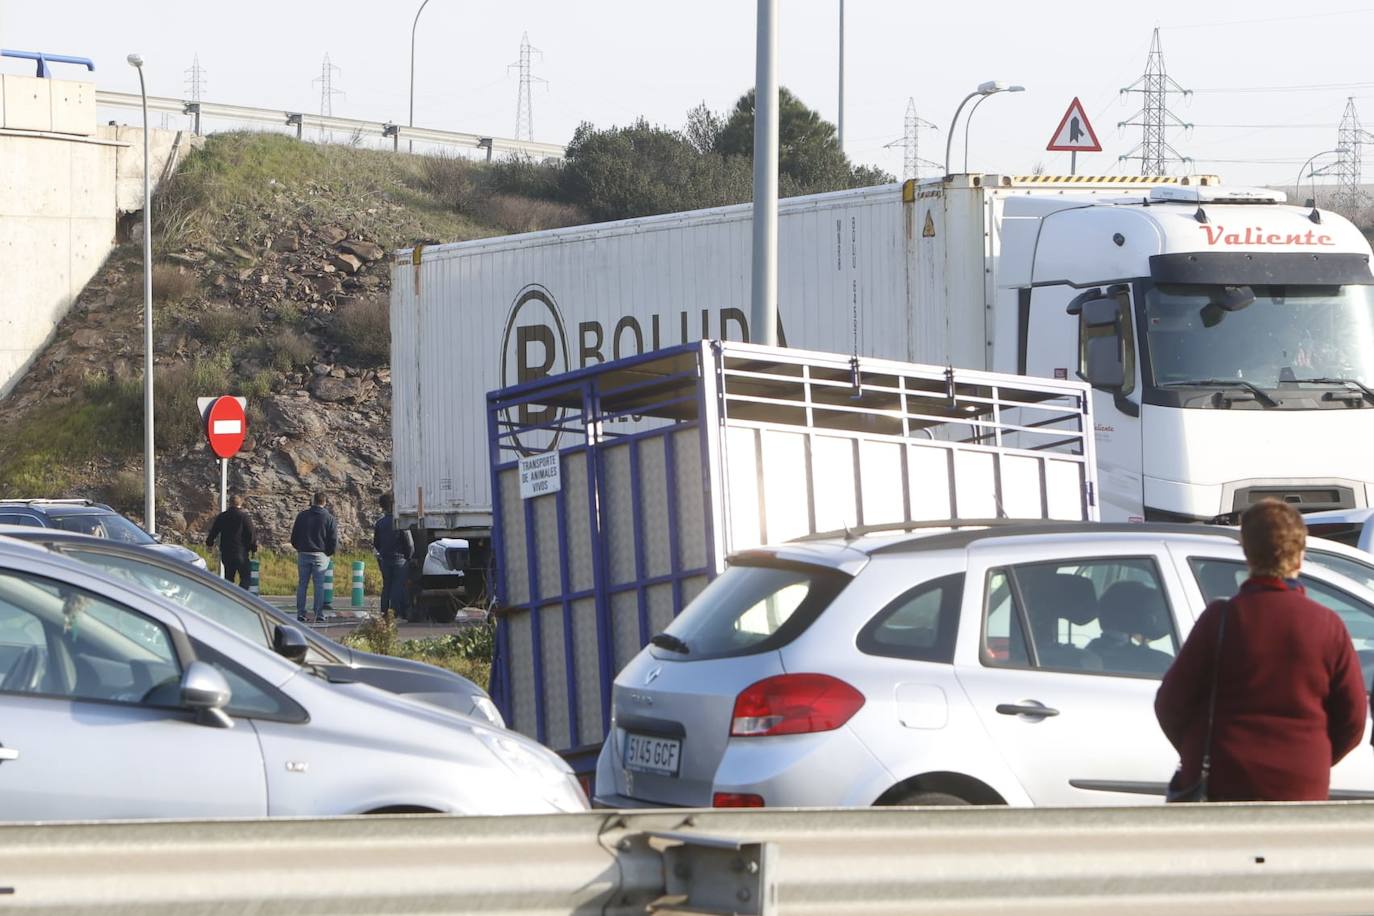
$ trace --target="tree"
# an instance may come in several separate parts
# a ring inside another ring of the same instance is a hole
[[[685,138],[698,153],[705,154],[714,152],[725,123],[719,115],[709,109],[704,101],[688,112],[688,120],[683,132]]]
[[[871,168],[854,169],[839,145],[834,126],[808,107],[783,86],[779,91],[779,166],[780,188],[794,189],[794,193],[810,193],[894,181],[887,173]],[[720,155],[745,157],[752,162],[754,140],[755,95],[752,89],[739,98],[719,134],[714,149]]]

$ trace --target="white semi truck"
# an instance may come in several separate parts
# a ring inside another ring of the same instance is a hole
[[[1236,512],[1262,496],[1276,496],[1313,510],[1374,505],[1374,291],[1370,245],[1352,224],[1333,212],[1286,205],[1278,192],[1224,187],[1214,178],[964,175],[784,200],[780,207],[779,323],[783,344],[928,364],[1090,381],[1093,388],[1102,519],[1206,520]],[[395,493],[399,515],[426,533],[471,537],[475,566],[492,516],[484,392],[608,360],[701,338],[749,340],[750,208],[745,205],[407,250],[394,257],[392,293],[392,363]]]

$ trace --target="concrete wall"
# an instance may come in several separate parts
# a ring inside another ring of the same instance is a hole
[[[103,263],[115,243],[117,213],[142,209],[142,130],[95,126],[94,84],[2,74],[0,78],[0,398],[7,394],[51,337],[72,303]],[[151,165],[156,180],[186,145],[174,131],[155,131],[150,144],[163,155]]]

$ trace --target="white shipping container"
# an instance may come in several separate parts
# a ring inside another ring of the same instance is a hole
[[[398,253],[392,267],[392,363],[395,496],[398,515],[411,521],[423,512],[426,528],[488,527],[490,520],[490,488],[485,393],[529,379],[702,338],[749,340],[751,206],[736,206],[409,250]],[[780,206],[779,309],[782,338],[790,346],[907,360],[905,237],[900,184],[784,200]]]

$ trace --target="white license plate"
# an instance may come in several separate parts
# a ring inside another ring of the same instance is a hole
[[[624,765],[626,769],[638,772],[672,776],[678,776],[681,745],[681,739],[626,733],[624,756]]]

